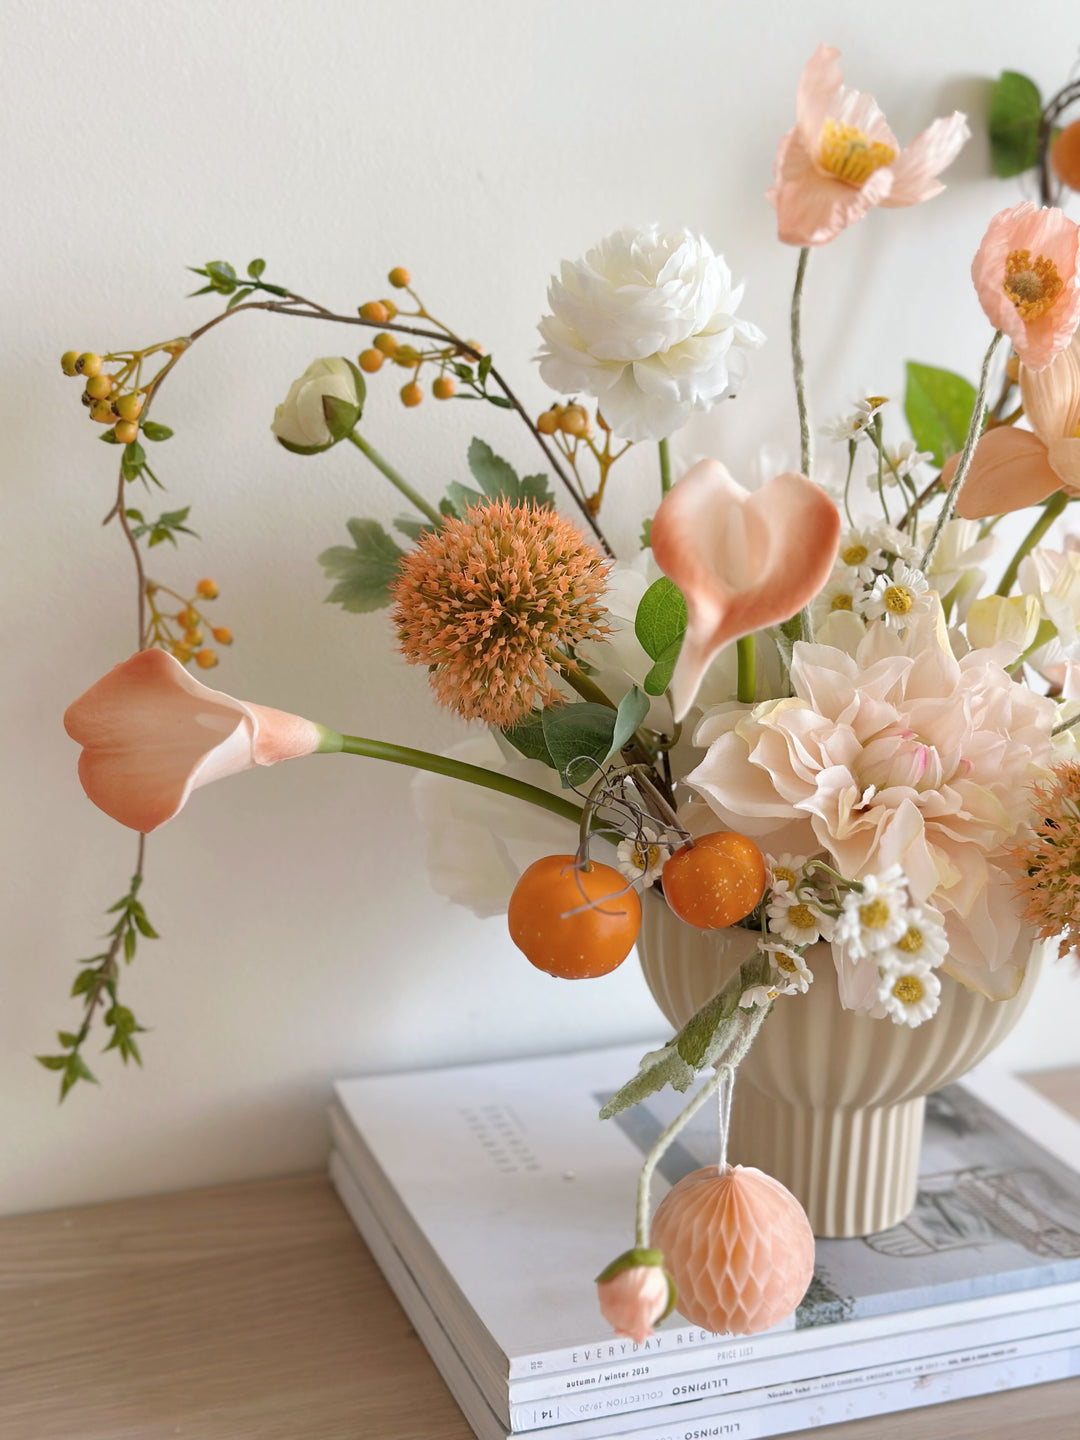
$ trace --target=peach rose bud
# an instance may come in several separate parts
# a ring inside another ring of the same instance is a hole
[[[630,1338],[640,1345],[652,1335],[654,1325],[667,1316],[674,1307],[676,1298],[674,1285],[663,1265],[663,1256],[660,1250],[638,1248],[626,1252],[610,1264],[596,1279],[600,1312],[618,1335]]]

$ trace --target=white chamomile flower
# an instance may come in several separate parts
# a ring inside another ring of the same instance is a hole
[[[659,877],[672,852],[670,847],[661,843],[655,831],[648,827],[643,827],[639,836],[625,839],[617,846],[617,869],[630,881],[641,881],[645,888],[652,886]]]
[[[887,397],[875,396],[855,401],[853,413],[828,420],[821,428],[821,432],[824,436],[837,442],[851,442],[858,443],[866,437],[872,420],[888,402]]]
[[[786,890],[773,890],[767,909],[770,931],[792,945],[806,945],[822,939],[830,940],[833,933],[833,920],[794,893]]]
[[[782,888],[792,892],[809,857],[792,855],[786,852],[776,857],[766,854],[765,858],[769,885],[774,890]]]
[[[922,452],[918,450],[915,441],[906,440],[895,446],[884,446],[884,453],[887,464],[884,477],[886,484],[897,484],[901,480],[914,477],[925,463],[933,459],[933,452]]]
[[[782,944],[768,943],[762,946],[770,961],[773,985],[782,994],[805,994],[814,978],[813,974],[802,955]]]
[[[838,564],[856,572],[858,576],[869,584],[873,582],[877,572],[884,571],[888,565],[888,560],[881,546],[880,537],[874,531],[865,529],[850,529],[842,535],[837,556]]]
[[[903,966],[921,963],[937,969],[947,956],[948,942],[946,931],[940,915],[927,907],[922,908],[910,907],[907,916],[907,929],[889,950],[887,963]]]
[[[758,985],[750,988],[743,992],[739,1001],[739,1009],[750,1009],[756,1006],[769,1006],[779,995],[780,991],[773,986]]]
[[[840,611],[858,614],[860,601],[868,592],[867,583],[858,573],[845,567],[838,567],[824,587],[811,603],[812,616],[816,624],[821,624],[829,615]]]
[[[887,556],[894,556],[913,568],[917,568],[923,547],[915,544],[907,534],[894,526],[885,524],[877,524],[871,533],[874,541]]]
[[[867,620],[882,619],[888,624],[898,627],[906,627],[918,614],[929,610],[933,602],[933,594],[924,575],[903,561],[897,561],[893,576],[879,575],[870,591],[864,594],[857,602],[859,610]]]
[[[883,966],[878,991],[878,999],[894,1023],[915,1027],[934,1015],[940,1004],[941,981],[927,963],[915,962],[914,964],[898,965],[888,964]]]
[[[854,959],[878,955],[896,945],[909,928],[911,909],[906,885],[901,867],[893,865],[879,875],[866,875],[861,879],[862,890],[849,890],[842,901],[842,911],[836,926],[835,938]]]

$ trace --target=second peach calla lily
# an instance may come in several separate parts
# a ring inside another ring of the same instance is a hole
[[[658,509],[651,529],[651,545],[658,566],[682,591],[688,607],[688,625],[671,684],[674,713],[681,720],[692,703],[710,662],[723,648],[753,631],[786,621],[807,605],[826,583],[837,555],[841,525],[837,508],[821,488],[799,473],[781,473],[752,494],[739,485],[720,462],[706,459],[693,467],[669,492]]]
[[[175,659],[158,648],[138,652],[108,672],[66,710],[64,721],[68,734],[84,747],[79,762],[79,777],[89,798],[113,819],[145,834],[178,814],[193,790],[232,773],[317,752],[331,732],[301,717],[235,699],[198,683]]]

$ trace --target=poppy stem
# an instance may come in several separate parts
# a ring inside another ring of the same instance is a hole
[[[809,479],[812,465],[810,427],[805,385],[805,376],[801,337],[801,304],[805,274],[810,251],[809,247],[803,247],[800,251],[795,283],[792,298],[790,323],[793,372],[799,421],[800,441],[800,472]],[[797,615],[798,637],[809,643],[813,638],[813,623],[808,605]]]

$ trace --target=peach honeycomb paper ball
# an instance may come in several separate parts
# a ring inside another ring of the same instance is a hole
[[[664,1261],[678,1288],[677,1308],[691,1323],[714,1332],[741,1335],[765,1331],[793,1312],[805,1293],[814,1272],[814,1240],[806,1214],[797,1199],[775,1179],[752,1167],[729,1166],[721,1173],[713,1166],[696,1170],[675,1185],[657,1208],[651,1228],[651,1245],[663,1251]]]

